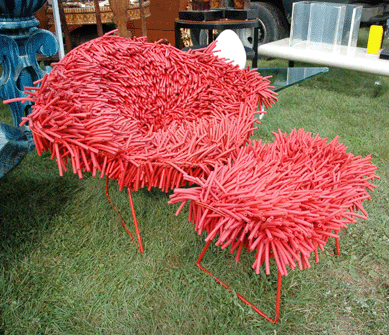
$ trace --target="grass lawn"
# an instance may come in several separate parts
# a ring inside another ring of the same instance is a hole
[[[370,154],[381,179],[374,182],[378,187],[365,207],[369,214],[368,221],[361,220],[341,232],[341,255],[335,258],[320,252],[320,261],[305,271],[292,270],[283,280],[280,319],[277,325],[270,324],[196,267],[195,262],[203,247],[205,235],[199,237],[187,220],[187,207],[178,218],[174,214],[178,206],[168,205],[168,195],[156,189],[138,191],[133,194],[146,254],[140,254],[125,232],[105,196],[105,180],[86,175],[82,181],[70,172],[60,178],[56,165],[47,153],[40,157],[34,152],[29,153],[19,166],[0,181],[0,334],[321,334],[389,334],[389,78],[330,68],[328,73],[279,92],[279,100],[263,119],[253,137],[273,141],[272,131],[290,132],[293,127],[301,128],[332,140],[337,134],[353,154],[364,156]],[[211,246],[202,264],[271,316],[274,312],[277,275],[275,271],[269,276],[255,274],[251,267],[253,254],[243,254],[238,264],[226,250]],[[111,181],[111,197],[132,228],[131,212],[126,192],[119,192],[116,183]],[[260,61],[259,67],[287,66],[287,62],[279,60]],[[12,123],[8,108],[0,104],[0,120]],[[360,44],[366,43],[367,31],[362,30]],[[333,251],[335,243],[330,239],[328,250]],[[376,89],[376,81],[381,81],[381,89]]]

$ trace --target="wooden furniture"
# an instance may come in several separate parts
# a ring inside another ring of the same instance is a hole
[[[96,18],[97,32],[99,37],[101,37],[103,35],[103,31],[101,17],[99,2],[98,0],[94,0],[94,4],[95,8]]]
[[[88,6],[90,7],[78,8],[70,8],[68,7],[64,8],[65,17],[70,30],[75,27],[90,24],[96,24],[96,12],[94,6]],[[99,9],[101,17],[101,23],[113,23],[112,19],[114,14],[110,6],[100,6]],[[139,3],[133,4],[129,2],[127,12],[127,17],[131,20],[138,20],[141,18],[140,9]],[[54,25],[53,11],[52,7],[48,6],[46,10],[46,14],[48,19],[46,23],[50,26]],[[149,17],[151,15],[150,8],[150,1],[143,1],[143,8],[145,15],[145,17]]]
[[[188,0],[151,0],[150,8],[151,16],[146,19],[147,23],[147,35],[149,41],[156,41],[162,39],[171,44],[174,44],[175,38],[175,28],[174,21],[178,16],[180,11],[187,9]],[[138,36],[142,33],[141,26],[141,21],[137,20],[131,20],[128,25],[134,36]]]
[[[178,16],[180,11],[187,9],[188,0],[157,0],[147,1],[143,0],[144,4],[143,8],[144,8],[147,26],[147,35],[149,41],[156,41],[164,38],[169,43],[174,44],[175,34],[174,25],[174,21]],[[49,30],[49,26],[53,26],[53,17],[52,10],[49,10],[47,5],[35,15],[40,22],[40,28]],[[135,19],[128,22],[128,28],[134,36],[141,36],[142,32],[142,24],[141,20]],[[74,25],[69,26],[70,33],[77,28],[81,27],[85,24],[74,22]],[[88,24],[96,24],[92,17],[90,23],[85,23]],[[70,12],[66,15],[70,16]],[[104,26],[106,22],[102,22]],[[106,14],[102,13],[103,17]],[[79,16],[80,14],[74,14]],[[110,16],[112,19],[112,14]]]
[[[127,29],[129,19],[127,15],[128,0],[110,0],[110,6],[114,14],[113,19],[118,29],[118,32],[120,36],[128,38],[128,37],[132,37],[132,33]],[[142,35],[147,37],[146,20],[144,8],[144,0],[138,0],[142,30]],[[94,0],[95,2],[96,14],[96,18],[100,20],[100,26],[101,24],[101,18],[100,12],[97,14],[99,6],[98,4],[98,0]]]
[[[113,14],[113,20],[118,30],[119,36],[126,37],[124,38],[132,37],[132,35],[130,31],[128,31],[127,26],[128,17],[127,14],[127,9],[129,4],[127,0],[109,0],[110,6],[112,10]]]

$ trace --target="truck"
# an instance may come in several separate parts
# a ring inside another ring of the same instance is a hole
[[[293,3],[303,0],[270,0],[266,1],[251,1],[250,7],[258,9],[258,17],[260,24],[258,45],[267,43],[284,38],[289,36],[290,25],[292,13]],[[379,24],[384,26],[384,30],[387,31],[387,21],[389,18],[389,0],[324,0],[316,2],[324,2],[359,5],[363,6],[361,22],[361,26],[368,26],[372,24]],[[246,47],[252,48],[253,44],[253,29],[239,29],[236,32],[244,45]]]

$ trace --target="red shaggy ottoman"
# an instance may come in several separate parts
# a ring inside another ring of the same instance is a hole
[[[224,248],[231,247],[231,253],[237,252],[236,262],[244,248],[249,252],[254,251],[254,262],[252,266],[258,274],[263,264],[266,274],[270,274],[270,258],[274,257],[278,272],[278,282],[276,312],[276,319],[272,319],[239,295],[237,296],[272,323],[278,322],[281,284],[281,276],[288,274],[287,267],[303,269],[310,266],[309,259],[313,251],[318,263],[318,248],[323,250],[330,236],[339,239],[338,232],[349,224],[356,222],[356,218],[367,219],[367,214],[362,205],[363,200],[371,198],[367,190],[371,191],[376,187],[369,181],[378,178],[374,173],[376,167],[370,163],[370,156],[363,158],[346,152],[347,148],[335,139],[329,142],[301,129],[292,131],[289,135],[281,133],[275,134],[275,142],[268,144],[263,144],[259,141],[251,143],[229,159],[227,164],[215,168],[207,178],[184,177],[188,180],[200,186],[188,189],[178,188],[171,197],[170,203],[183,202],[178,210],[177,216],[185,203],[190,200],[189,217],[198,233],[207,232],[206,245],[197,262],[199,267],[228,289],[230,288],[199,264],[212,240],[216,239],[216,244]]]

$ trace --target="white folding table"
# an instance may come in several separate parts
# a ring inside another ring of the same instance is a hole
[[[286,59],[292,61],[296,61],[308,63],[312,63],[323,66],[334,67],[385,76],[389,76],[389,60],[380,59],[378,55],[374,55],[366,53],[366,48],[341,46],[335,49],[325,44],[313,44],[307,45],[305,41],[289,47],[289,38],[285,38],[271,43],[263,44],[258,47],[259,56],[264,56],[268,57]]]

